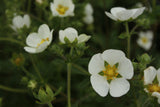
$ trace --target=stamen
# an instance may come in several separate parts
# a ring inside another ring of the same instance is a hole
[[[46,41],[49,41],[49,38],[45,38],[47,39],[42,39],[40,43],[36,45],[38,46],[36,47],[38,47]]]
[[[62,6],[64,5],[59,4],[57,9],[56,9],[60,15],[64,15],[69,8],[66,6]]]

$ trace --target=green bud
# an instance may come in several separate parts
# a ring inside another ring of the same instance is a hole
[[[23,55],[24,54],[19,53],[21,54],[13,53],[11,60],[12,64],[13,64],[18,67],[23,65],[25,61],[25,59]]]
[[[21,80],[22,85],[23,84],[27,84],[28,82],[28,78],[26,77],[22,77]]]
[[[142,59],[139,61],[145,64],[149,64],[151,61],[151,57],[146,53],[142,55],[140,59]]]
[[[150,27],[150,20],[147,18],[142,18],[137,20],[137,24],[146,28]]]
[[[28,87],[32,89],[35,89],[37,85],[37,82],[34,80],[30,80],[28,83]]]

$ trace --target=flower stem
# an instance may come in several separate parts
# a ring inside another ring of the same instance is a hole
[[[17,89],[8,87],[1,85],[0,84],[0,89],[7,91],[18,93],[26,93],[27,91],[28,90],[22,89]]]
[[[53,107],[52,104],[53,103],[48,103],[48,105],[49,107]]]
[[[22,69],[27,76],[33,77],[34,76],[30,73],[22,66]]]
[[[69,63],[67,65],[67,91],[68,103],[68,107],[71,107],[71,95],[70,91],[71,83],[71,69],[72,65],[73,64]]]
[[[153,10],[156,6],[156,0],[152,0],[152,4]]]
[[[127,40],[127,57],[130,58],[130,47],[131,37],[129,31],[128,22],[125,23],[125,24],[127,36],[128,37]]]
[[[8,41],[18,44],[22,46],[24,46],[26,45],[21,42],[17,40],[10,38],[5,38],[1,37],[0,40],[1,41]]]
[[[31,5],[31,0],[28,0],[28,5],[27,12],[30,13]]]
[[[72,66],[76,68],[84,73],[89,76],[90,76],[89,72],[88,72],[83,68],[80,66],[76,64],[72,63]]]
[[[32,56],[30,56],[33,66],[37,74],[41,80],[42,83],[44,83],[44,81],[38,69]]]

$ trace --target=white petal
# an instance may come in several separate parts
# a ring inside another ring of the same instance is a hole
[[[67,37],[71,43],[77,38],[78,38],[78,34],[77,30],[71,27],[66,28],[65,30],[61,30],[60,33],[60,35],[64,35],[60,37],[60,41],[64,36],[64,38]],[[62,41],[62,43],[63,43],[63,42]]]
[[[147,51],[151,48],[152,44],[152,41],[150,40],[149,39],[147,43],[145,43],[141,40],[143,39],[141,38],[140,37],[137,41],[137,44],[141,47]]]
[[[144,88],[144,90],[147,94],[148,93],[150,92],[146,89],[148,88]]]
[[[97,74],[103,70],[105,69],[104,64],[104,60],[102,58],[100,52],[99,54],[95,54],[94,57],[93,55],[90,61],[88,67],[88,71],[89,69],[90,74]]]
[[[15,27],[19,29],[20,28],[22,28],[24,24],[23,19],[21,16],[18,16],[14,17],[14,18],[12,22]]]
[[[133,77],[134,71],[132,63],[128,58],[124,57],[122,58],[121,59],[119,63],[118,70],[118,71],[123,78],[130,79]]]
[[[154,39],[153,38],[153,32],[151,31],[147,31],[146,33],[146,37],[150,40]]]
[[[157,78],[160,86],[160,67],[157,71]]]
[[[158,92],[154,92],[153,91],[152,96],[159,98],[160,98],[160,93]]]
[[[85,15],[92,15],[93,13],[93,9],[91,4],[89,2],[85,7],[85,12],[84,10]]]
[[[65,37],[65,32],[62,30],[60,30],[59,33],[59,39],[61,43],[65,43],[64,39]]]
[[[145,85],[152,84],[152,82],[155,78],[157,73],[156,69],[153,67],[152,66],[148,67],[148,68],[144,70],[144,83]]]
[[[131,17],[132,19],[132,14],[133,14],[132,10],[123,10],[125,11],[121,11],[116,14],[118,19],[121,21],[126,21],[130,19]]]
[[[50,30],[48,26],[49,25],[43,24],[39,27],[38,32],[39,35],[37,36],[39,36],[43,39],[49,38],[50,34]]]
[[[111,49],[104,51],[102,54],[102,59],[106,61],[112,66],[120,61],[122,57],[125,57],[125,54],[120,50]]]
[[[111,9],[111,13],[114,17],[118,18],[120,16],[117,16],[118,13],[123,11],[126,10],[125,8],[121,7],[115,7]]]
[[[24,47],[25,51],[31,53],[36,53],[36,48],[28,47]]]
[[[111,14],[109,12],[105,11],[105,14],[110,18],[116,21],[117,21],[117,18]]]
[[[141,7],[143,8],[137,8],[137,9],[134,13],[132,17],[134,19],[138,17],[138,16],[142,14],[145,9],[145,7]],[[134,10],[133,9],[133,11],[134,11]]]
[[[111,96],[115,97],[119,97],[122,96],[128,92],[130,88],[130,84],[129,83],[126,79],[122,78],[116,78],[116,79],[111,81],[110,88],[110,92]]]
[[[83,19],[83,21],[87,24],[92,24],[94,20],[93,16],[91,15],[87,16],[86,15]]]
[[[41,38],[36,34],[38,33],[33,33],[29,34],[26,40],[26,44],[29,46],[33,47],[37,47],[40,42],[41,42]]]
[[[104,97],[108,94],[109,86],[108,82],[107,82],[106,78],[102,77],[104,76],[96,75],[92,75],[90,78],[91,84],[93,88],[100,96]]]
[[[48,44],[49,43],[45,42],[43,43],[37,48],[36,53],[41,53],[42,52],[47,48]]]
[[[24,16],[23,21],[24,19],[24,23],[29,29],[30,25],[30,18],[27,14],[25,15]]]
[[[82,35],[79,35],[78,39],[78,43],[80,43],[88,41],[88,40],[92,37],[85,34],[80,34]]]
[[[158,98],[158,102],[160,105],[160,98]]]

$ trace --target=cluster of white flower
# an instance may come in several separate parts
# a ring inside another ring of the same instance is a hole
[[[129,90],[130,88],[130,84],[127,80],[132,78],[134,74],[134,71],[132,63],[125,55],[122,51],[118,50],[111,49],[107,50],[102,53],[95,54],[91,59],[89,63],[88,69],[90,74],[91,74],[90,81],[93,88],[99,95],[103,97],[107,95],[109,91],[112,97],[119,97],[126,94]],[[30,53],[38,53],[42,52],[51,44],[52,40],[52,36],[53,30],[49,29],[48,25],[44,24],[39,27],[38,32],[39,33],[33,33],[29,34],[26,40],[26,44],[29,46],[24,47],[25,51],[29,52]],[[115,7],[111,9],[111,13],[107,12],[105,12],[106,15],[112,19],[116,21],[121,21],[121,22],[133,20],[137,18],[138,16],[142,14],[145,9],[145,7],[138,8],[134,9],[126,9],[122,7]],[[157,78],[159,82],[160,80],[160,68],[157,72],[154,67],[150,67],[144,71],[144,81],[146,86],[145,91],[152,94],[152,96],[156,96],[158,99],[159,104],[160,102],[160,88],[159,83],[153,83],[153,81],[156,77],[157,74]],[[74,10],[75,6],[72,1],[73,0],[54,0],[54,2],[50,4],[51,11],[53,16],[65,17],[68,16],[74,16]],[[69,27],[64,30],[60,30],[59,33],[59,39],[61,43],[65,44],[69,43],[73,43],[75,40],[77,43],[81,43],[87,41],[92,37],[85,34],[80,34],[78,37],[78,33],[77,30],[71,27]],[[140,32],[139,34],[139,38],[137,42],[140,46],[146,50],[150,50],[152,43],[153,35],[154,34],[150,31],[146,32]],[[11,27],[16,31],[21,28],[25,26],[28,28],[30,27],[30,19],[28,15],[24,15],[24,17],[18,16],[14,17],[13,20],[13,24]],[[93,9],[91,5],[92,4],[87,4],[84,11],[85,15],[83,19],[85,23],[89,24],[93,23]]]

